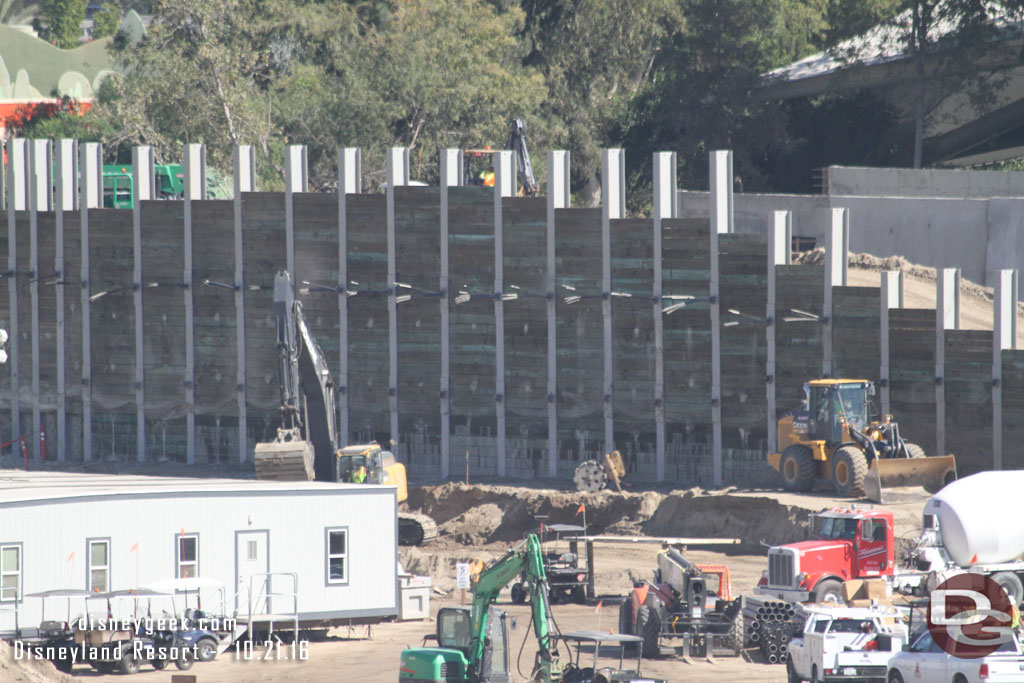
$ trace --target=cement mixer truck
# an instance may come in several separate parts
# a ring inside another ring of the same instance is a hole
[[[897,562],[893,514],[886,510],[851,507],[825,510],[813,517],[811,539],[768,549],[768,567],[755,592],[794,602],[840,602],[842,582],[853,579],[885,578],[896,592],[925,595],[950,576],[967,571],[986,574],[1003,587],[1016,605],[1024,599],[1024,560],[1024,526],[1019,521],[1016,498],[1024,488],[1024,471],[978,473],[947,485],[924,505],[921,531],[912,545]]]

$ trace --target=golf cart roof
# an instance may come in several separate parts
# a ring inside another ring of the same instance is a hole
[[[93,593],[88,597],[99,599],[108,599],[121,597],[138,599],[160,597],[167,597],[171,595],[169,592],[147,588],[132,588],[128,589],[121,589],[104,593]]]
[[[561,638],[565,640],[592,641],[600,643],[613,643],[622,644],[643,642],[643,637],[619,633],[611,633],[600,631],[574,631],[561,633]]]
[[[35,593],[27,594],[24,597],[36,597],[40,598],[59,597],[71,598],[72,597],[91,597],[97,595],[85,589],[53,589]]]
[[[211,588],[224,589],[224,583],[215,579],[199,577],[191,577],[187,578],[176,578],[163,580],[150,583],[141,588],[165,593],[179,591],[197,591],[204,588]]]

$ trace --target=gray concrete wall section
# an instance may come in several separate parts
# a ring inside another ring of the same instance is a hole
[[[762,456],[774,440],[771,424],[799,404],[802,384],[828,367],[837,375],[889,381],[884,393],[905,434],[931,453],[941,445],[963,457],[961,471],[1021,466],[1016,452],[999,444],[1019,442],[1024,422],[1024,360],[1001,333],[960,332],[941,312],[901,308],[890,281],[885,289],[841,286],[841,261],[832,264],[833,278],[820,266],[789,265],[786,245],[791,215],[795,234],[839,228],[833,243],[842,244],[846,217],[829,204],[841,198],[800,198],[792,215],[760,212],[768,197],[736,194],[737,214],[730,219],[726,192],[717,219],[678,217],[662,195],[658,218],[619,218],[620,209],[567,209],[568,198],[520,198],[486,187],[403,187],[405,156],[395,154],[388,194],[360,194],[357,158],[338,157],[346,195],[294,192],[253,192],[249,177],[234,200],[144,201],[133,211],[94,208],[60,215],[34,204],[0,216],[9,234],[0,240],[0,259],[8,255],[10,295],[0,302],[0,323],[16,334],[21,350],[0,374],[0,442],[66,421],[62,442],[68,459],[145,460],[210,463],[246,461],[255,442],[272,439],[279,424],[279,392],[272,296],[274,274],[291,266],[308,321],[347,400],[345,442],[393,440],[415,483],[446,474],[470,477],[570,477],[578,462],[617,447],[635,480],[694,484],[775,482]],[[940,208],[959,206],[966,221],[980,206],[1010,216],[1014,200],[923,200],[929,210],[902,230],[890,243],[933,242]],[[899,199],[846,198],[851,249],[857,249]],[[680,193],[684,217],[696,198],[709,214],[709,193]],[[1018,281],[1002,273],[1001,311]],[[81,287],[82,296],[57,296],[60,280]],[[965,231],[944,244],[967,253]],[[289,179],[301,180],[303,165],[298,158]],[[100,203],[96,193],[79,201],[82,208]],[[1008,330],[1014,319],[1004,312],[999,324]]]
[[[906,169],[830,166],[827,170],[827,182],[828,194],[835,196],[887,196],[910,197],[977,198],[1012,197],[1024,196],[1024,172],[1006,172],[932,169]]]

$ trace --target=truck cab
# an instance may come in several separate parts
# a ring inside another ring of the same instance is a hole
[[[841,602],[841,583],[848,580],[893,576],[895,567],[894,518],[891,511],[850,508],[833,508],[812,516],[810,538],[805,541],[770,548],[768,552],[768,567],[754,592],[793,602]]]
[[[805,622],[803,631],[789,643],[788,676],[790,681],[875,681],[885,683],[889,659],[901,651],[907,640],[907,632],[894,611],[890,613],[871,608],[834,607],[830,608],[814,608]]]

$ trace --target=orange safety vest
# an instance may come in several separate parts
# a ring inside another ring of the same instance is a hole
[[[489,172],[484,175],[484,186],[489,187],[494,187],[495,183],[495,173],[492,171]]]

